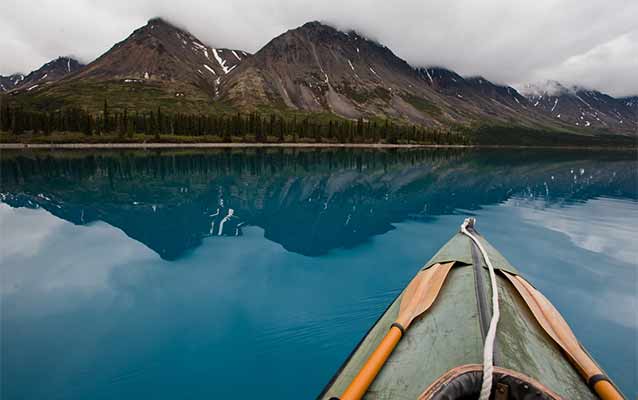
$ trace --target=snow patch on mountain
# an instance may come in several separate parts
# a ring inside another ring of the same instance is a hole
[[[218,54],[222,52],[223,51],[212,48],[213,53],[214,57],[226,75],[227,74],[234,68],[226,66],[226,60],[225,60]]]

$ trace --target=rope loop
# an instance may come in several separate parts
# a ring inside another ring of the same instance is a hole
[[[488,400],[491,392],[493,377],[493,356],[497,325],[500,317],[498,289],[496,281],[496,277],[495,270],[490,260],[487,252],[481,243],[473,234],[468,231],[467,227],[473,227],[475,223],[475,218],[466,218],[461,226],[461,232],[470,238],[478,247],[488,267],[492,292],[492,316],[487,334],[485,340],[483,352],[483,378],[479,400]]]

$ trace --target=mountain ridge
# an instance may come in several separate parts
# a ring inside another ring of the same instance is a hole
[[[517,126],[529,129],[564,131],[591,134],[596,132],[635,135],[638,122],[635,97],[617,99],[596,91],[563,86],[556,81],[544,86],[529,85],[519,91],[513,87],[495,84],[480,76],[464,77],[446,68],[413,66],[377,41],[368,39],[353,30],[343,31],[317,21],[309,22],[275,37],[254,54],[240,50],[208,46],[185,29],[180,28],[161,18],[153,18],[92,62],[46,85],[31,82],[26,78],[7,92],[18,101],[36,109],[49,110],[73,104],[97,113],[107,98],[115,109],[129,108],[145,112],[161,106],[174,112],[201,113],[259,112],[286,115],[297,113],[355,120],[388,119],[438,129],[453,126],[471,127],[476,125]],[[10,80],[0,80],[5,86],[20,78],[16,75]],[[26,82],[32,84],[27,94]]]
[[[61,56],[44,64],[39,68],[25,75],[20,73],[13,74],[7,77],[0,76],[0,92],[6,92],[23,89],[28,91],[33,90],[40,86],[56,82],[80,70],[84,65],[73,57],[67,56]]]
[[[548,81],[535,84],[527,84],[523,91],[533,107],[538,108],[558,119],[577,126],[604,128],[620,124],[635,123],[638,119],[634,104],[631,99],[615,98],[599,91],[574,85],[566,86],[556,81]]]

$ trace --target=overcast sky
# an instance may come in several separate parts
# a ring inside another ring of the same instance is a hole
[[[617,96],[638,95],[638,0],[386,0],[380,1],[346,0],[83,0],[4,0],[0,17],[0,74],[31,71],[49,60],[62,55],[73,55],[85,62],[91,61],[152,17],[160,16],[187,29],[211,46],[239,48],[253,53],[280,33],[311,20],[319,20],[344,29],[352,28],[383,43],[414,66],[442,65],[466,76],[481,75],[497,83],[514,85],[550,79],[597,89]]]

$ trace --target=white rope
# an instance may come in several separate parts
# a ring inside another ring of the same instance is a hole
[[[485,340],[483,352],[483,378],[479,400],[488,400],[491,392],[493,377],[493,361],[494,343],[496,334],[496,330],[500,315],[498,291],[496,280],[495,271],[487,253],[478,239],[467,230],[467,226],[474,226],[475,218],[466,218],[461,226],[461,232],[469,237],[478,247],[488,267],[492,292],[492,306],[493,310],[489,328]]]

